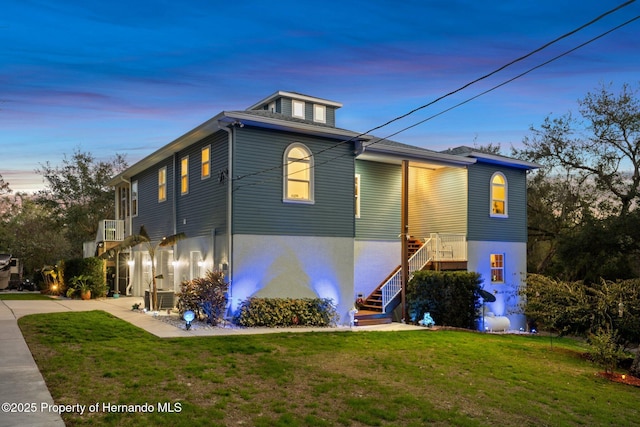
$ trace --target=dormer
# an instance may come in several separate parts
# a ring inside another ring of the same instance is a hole
[[[295,119],[302,120],[320,125],[335,127],[335,113],[338,108],[343,107],[341,103],[314,97],[294,92],[279,91],[246,109],[248,110],[260,110],[283,115]]]

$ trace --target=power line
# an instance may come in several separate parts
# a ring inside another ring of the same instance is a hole
[[[372,128],[364,132],[318,151],[314,154],[310,154],[306,158],[323,153],[360,138],[376,130],[380,129],[405,118],[461,91],[479,82],[488,78],[509,67],[530,57],[535,54],[599,21],[609,15],[635,2],[637,0],[629,0],[600,15],[588,22],[550,41],[526,54],[505,64],[490,72],[467,83],[462,86],[439,97],[425,104],[415,108],[380,125]],[[246,178],[278,170],[289,163],[279,164],[279,165],[235,177],[229,178],[233,181],[239,181]],[[487,91],[467,100],[460,104],[445,110],[428,119],[429,120],[468,102],[482,95],[498,88],[520,77],[517,77]],[[579,46],[564,53],[567,54],[629,23],[635,20],[635,18]],[[396,135],[404,131],[412,128],[426,121],[424,120],[392,134],[389,137]],[[555,60],[565,55],[561,55],[558,57],[531,69],[526,74]],[[256,185],[254,184],[239,185],[237,188],[241,188],[247,185]],[[386,138],[380,138],[377,142]],[[340,154],[337,158],[344,156]]]
[[[399,134],[424,123],[480,97],[491,92],[516,80],[565,56],[607,35],[635,21],[640,19],[640,15],[638,15],[566,51],[523,72],[463,101],[415,123],[386,136],[378,138],[373,142],[369,143],[365,147],[370,146]],[[278,174],[278,176],[251,183],[241,184],[235,187],[234,191],[248,186],[259,185],[277,179],[282,179],[282,175]],[[350,153],[344,153],[321,162],[314,162],[314,165],[304,170],[311,169],[335,160]],[[244,175],[245,177],[276,170],[284,165],[278,167],[266,169],[257,173]],[[340,144],[330,147],[335,148],[350,140],[347,140]],[[325,149],[315,153],[317,154],[329,150]]]
[[[602,14],[583,25],[553,40],[530,52],[472,81],[454,90],[410,111],[368,131],[367,133],[379,129],[432,105],[445,98],[446,98],[463,90],[474,84],[479,82],[527,58],[568,37],[597,22],[607,16],[635,2],[637,0],[630,0]]]
[[[364,132],[321,150],[315,153],[316,155],[335,148],[349,142],[353,141],[374,131],[380,129],[409,116],[465,89],[529,57],[570,36],[595,23],[607,16],[635,2],[637,0],[629,0],[608,11],[603,13],[590,21],[568,32],[522,56],[462,86],[425,104],[413,109],[410,111],[394,118],[381,125],[375,127]],[[245,178],[269,172],[283,167],[288,163],[284,163],[273,167],[231,178],[235,182]]]
[[[426,122],[445,113],[463,105],[479,97],[491,92],[528,74],[561,58],[623,27],[639,19],[640,19],[640,15],[635,17],[582,43],[577,46],[562,53],[519,74],[474,96],[437,113],[411,125],[397,131],[368,145],[372,145],[380,141],[380,140],[389,138]]]

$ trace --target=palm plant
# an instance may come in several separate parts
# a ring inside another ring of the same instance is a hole
[[[163,237],[159,242],[154,244],[151,240],[143,224],[138,234],[127,236],[121,243],[105,252],[101,256],[105,258],[113,257],[123,250],[142,244],[143,244],[151,260],[152,289],[151,290],[151,304],[154,311],[158,311],[157,279],[161,277],[156,275],[155,255],[158,248],[161,247],[173,246],[180,240],[186,238],[185,233],[180,233]]]

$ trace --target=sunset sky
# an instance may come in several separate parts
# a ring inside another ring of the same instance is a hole
[[[78,148],[104,160],[123,152],[131,164],[224,110],[244,109],[278,90],[298,92],[343,103],[336,118],[338,127],[364,132],[459,88],[624,3],[624,0],[453,1],[327,1],[323,3],[285,0],[222,2],[206,0],[164,1],[4,0],[0,21],[0,173],[14,192],[43,189],[42,177],[33,171],[46,161],[56,165]],[[603,83],[612,83],[615,91],[625,82],[637,88],[640,83],[640,19],[605,36],[490,93],[394,136],[394,140],[437,150],[463,145],[500,143],[504,149],[520,143],[547,115],[577,112],[577,100]],[[640,15],[640,3],[633,3],[537,54],[373,134],[385,137],[468,99]]]

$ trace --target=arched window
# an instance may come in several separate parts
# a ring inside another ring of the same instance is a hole
[[[313,165],[314,161],[312,153],[305,145],[299,143],[295,143],[286,148],[284,155],[283,182],[283,201],[310,203],[314,202],[314,187],[313,182],[314,172]]]
[[[491,187],[490,191],[491,197],[490,201],[491,205],[490,215],[498,217],[506,217],[508,212],[507,209],[507,181],[505,175],[499,172],[497,172],[492,175],[491,182]]]

